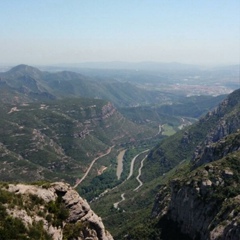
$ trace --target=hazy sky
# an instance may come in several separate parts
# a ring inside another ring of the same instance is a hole
[[[239,63],[240,49],[240,0],[234,0],[103,0],[0,0],[0,63],[13,64],[42,64],[75,63],[90,61],[143,61],[176,62],[199,64],[224,64]]]

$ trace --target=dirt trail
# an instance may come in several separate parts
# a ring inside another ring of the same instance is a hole
[[[94,159],[93,160],[88,168],[86,172],[82,178],[76,182],[76,184],[72,187],[74,188],[78,187],[78,186],[87,176],[89,172],[94,164],[98,159],[103,157],[109,154],[114,146],[114,145],[110,147],[107,151],[107,152],[99,156]]]

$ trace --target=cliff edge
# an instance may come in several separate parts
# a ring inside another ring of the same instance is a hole
[[[47,183],[34,185],[16,184],[10,184],[2,183],[0,189],[1,193],[0,202],[0,209],[3,214],[0,220],[3,229],[0,228],[0,232],[4,239],[30,239],[52,239],[56,240],[69,239],[75,239],[79,240],[83,239],[96,240],[113,240],[112,236],[106,231],[103,223],[100,217],[95,214],[91,209],[88,203],[83,199],[79,195],[69,184],[58,182],[53,183]],[[16,225],[15,231],[11,231],[5,230],[9,221],[11,221],[13,226]]]

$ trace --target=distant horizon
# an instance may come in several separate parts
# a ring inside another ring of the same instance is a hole
[[[1,68],[2,67],[14,67],[20,65],[26,65],[34,67],[78,67],[82,65],[89,65],[89,68],[93,68],[95,64],[96,65],[102,65],[101,68],[103,68],[103,65],[120,64],[128,64],[132,65],[137,64],[145,64],[166,65],[177,65],[197,67],[216,67],[235,66],[239,66],[240,62],[232,63],[221,63],[203,64],[199,63],[199,64],[188,63],[182,62],[176,62],[172,61],[172,62],[151,61],[145,60],[147,61],[142,60],[144,61],[89,61],[81,62],[63,63],[65,62],[59,63],[40,64],[28,63],[0,63]]]

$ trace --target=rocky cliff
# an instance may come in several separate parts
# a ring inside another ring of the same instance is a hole
[[[45,237],[40,239],[52,239],[57,240],[66,239],[113,240],[112,236],[106,231],[102,221],[91,209],[87,202],[78,195],[78,193],[67,184],[60,182],[49,184],[36,185],[14,184],[1,184],[1,196],[6,196],[5,198],[1,197],[0,198],[1,211],[3,209],[6,214],[5,219],[1,219],[1,226],[5,224],[6,219],[12,219],[20,221],[23,225],[25,232],[19,233],[16,229],[15,236],[11,236],[12,233],[4,232],[2,233],[3,239],[8,239],[14,237],[14,239],[26,239],[24,237],[33,239],[37,239],[38,233],[40,230],[41,236],[45,233]]]
[[[217,163],[205,165],[205,167],[192,172],[186,179],[177,179],[171,183],[171,198],[168,211],[168,217],[178,224],[182,232],[188,234],[193,239],[239,239],[240,233],[240,209],[239,172],[236,168],[235,163],[236,165],[240,159],[233,156],[232,165],[226,164],[225,159]]]
[[[193,160],[193,168],[195,168],[202,165],[206,163],[212,162],[222,158],[228,154],[236,151],[240,151],[240,137],[239,133],[235,133],[224,137],[220,140],[217,142],[209,142],[208,144],[201,148],[197,148],[194,159]]]
[[[226,240],[224,239],[238,240],[240,235],[240,177],[240,169],[239,165],[240,157],[240,151],[233,151],[221,159],[212,162],[204,165],[184,174],[170,182],[169,188],[163,186],[156,199],[152,214],[153,218],[165,219],[168,223],[177,226],[181,233],[188,235],[191,239],[204,240],[209,239]],[[219,150],[215,145],[215,152]]]
[[[178,171],[178,176],[173,176],[169,178],[169,184],[161,188],[157,196],[152,213],[152,217],[159,219],[159,227],[162,229],[167,226],[169,232],[173,232],[173,228],[180,232],[170,235],[167,232],[164,239],[181,239],[183,238],[174,238],[178,233],[185,234],[186,238],[183,239],[210,240],[223,240],[228,239],[235,240],[239,240],[240,232],[240,163],[240,98],[240,89],[232,94],[216,109],[201,120],[196,126],[202,126],[206,123],[207,134],[202,142],[195,148],[192,161],[187,166],[187,164]],[[195,126],[189,129],[189,133],[194,134]]]
[[[205,118],[201,120],[202,122],[213,121],[210,119],[217,119],[217,121],[209,130],[206,136],[204,141],[196,148],[195,153],[193,159],[194,163],[194,167],[200,166],[205,163],[213,161],[220,158],[224,156],[229,152],[235,151],[239,150],[239,140],[232,140],[232,139],[228,142],[228,146],[226,146],[226,142],[225,138],[231,134],[238,132],[240,128],[240,90],[238,90],[233,93],[225,100],[213,111],[208,113]],[[219,140],[223,147],[218,150],[220,150],[218,153],[214,151],[214,146]]]

